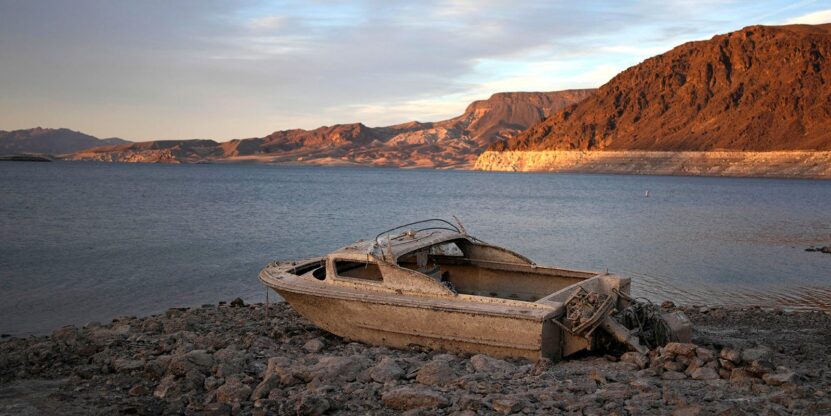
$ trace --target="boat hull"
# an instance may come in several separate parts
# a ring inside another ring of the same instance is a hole
[[[534,361],[544,357],[555,360],[561,358],[560,343],[560,330],[548,317],[536,311],[513,310],[509,313],[484,313],[480,310],[466,310],[464,305],[449,306],[435,303],[428,300],[408,299],[405,303],[368,297],[331,297],[274,288],[298,312],[316,325],[336,335],[372,344],[400,348],[417,345],[459,353],[479,353],[500,357],[523,357]]]

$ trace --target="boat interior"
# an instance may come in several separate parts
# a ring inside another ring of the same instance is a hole
[[[446,221],[433,219],[409,224],[386,231],[376,237],[377,246],[388,247],[392,256],[390,244],[400,247],[445,231],[455,232],[460,237],[445,240],[437,239],[435,244],[416,247],[410,251],[399,252],[394,256],[396,265],[428,276],[452,288],[460,294],[529,302],[548,301],[562,301],[569,295],[562,290],[582,282],[593,285],[597,273],[538,266],[523,256],[508,250],[487,244],[467,235],[458,227]],[[339,279],[383,284],[384,276],[381,266],[368,254],[365,259],[333,257],[328,264],[334,268],[327,273],[327,260],[323,258],[301,264],[288,271],[296,275],[305,275],[324,281],[328,275],[334,275]],[[406,231],[395,236],[392,232],[414,224],[420,224],[439,220],[439,226]],[[381,237],[387,235],[384,245]]]
[[[537,266],[520,256],[497,247],[475,244],[463,238],[430,246],[398,257],[399,266],[424,273],[441,281],[450,282],[458,293],[470,295],[534,302],[595,275],[594,273],[568,270]]]

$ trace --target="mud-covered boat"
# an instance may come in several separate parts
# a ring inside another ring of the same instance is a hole
[[[501,357],[523,357],[534,360],[544,357],[556,360],[583,350],[592,350],[615,342],[643,352],[646,344],[686,338],[691,330],[684,316],[662,314],[644,304],[633,302],[629,296],[630,279],[609,273],[572,270],[538,265],[520,254],[484,242],[468,234],[461,224],[440,220],[426,220],[397,227],[381,233],[371,240],[360,240],[327,255],[294,262],[272,262],[259,273],[260,280],[279,294],[300,314],[316,325],[337,335],[373,344],[402,348],[413,344],[457,352],[483,353]]]

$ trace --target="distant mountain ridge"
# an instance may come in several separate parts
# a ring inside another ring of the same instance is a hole
[[[494,94],[489,99],[472,102],[462,115],[448,120],[433,122],[410,122],[386,127],[369,127],[361,123],[342,124],[322,127],[312,130],[295,129],[278,131],[261,138],[237,139],[221,143],[209,140],[154,141],[99,147],[78,152],[67,157],[76,160],[93,160],[115,162],[165,162],[174,163],[219,162],[257,162],[341,165],[347,164],[408,167],[460,167],[472,165],[478,155],[495,141],[507,139],[561,109],[584,99],[593,93],[593,88],[549,92],[519,92]]]
[[[514,137],[490,146],[492,151],[614,150],[621,151],[701,151],[724,150],[736,151],[831,150],[831,24],[818,25],[752,26],[706,40],[685,43],[668,52],[651,58],[620,73],[585,100],[572,105]]]
[[[36,127],[37,128],[8,131],[0,131],[0,154],[36,154],[57,155],[77,152],[83,150],[104,145],[113,145],[131,143],[128,141],[117,138],[100,139],[83,133],[63,128],[56,129]]]

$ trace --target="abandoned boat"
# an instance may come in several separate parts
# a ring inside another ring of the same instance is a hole
[[[556,360],[580,351],[597,349],[612,340],[643,353],[650,342],[663,345],[670,340],[683,340],[690,335],[689,321],[680,314],[661,314],[629,298],[630,278],[607,273],[572,270],[538,265],[520,254],[484,242],[468,234],[461,224],[435,219],[403,225],[386,231],[367,241],[360,240],[325,256],[290,262],[272,262],[259,273],[260,280],[279,294],[300,314],[321,328],[337,335],[373,344],[401,348],[414,344],[455,352],[481,353],[501,357],[522,357],[534,360],[544,357]]]

